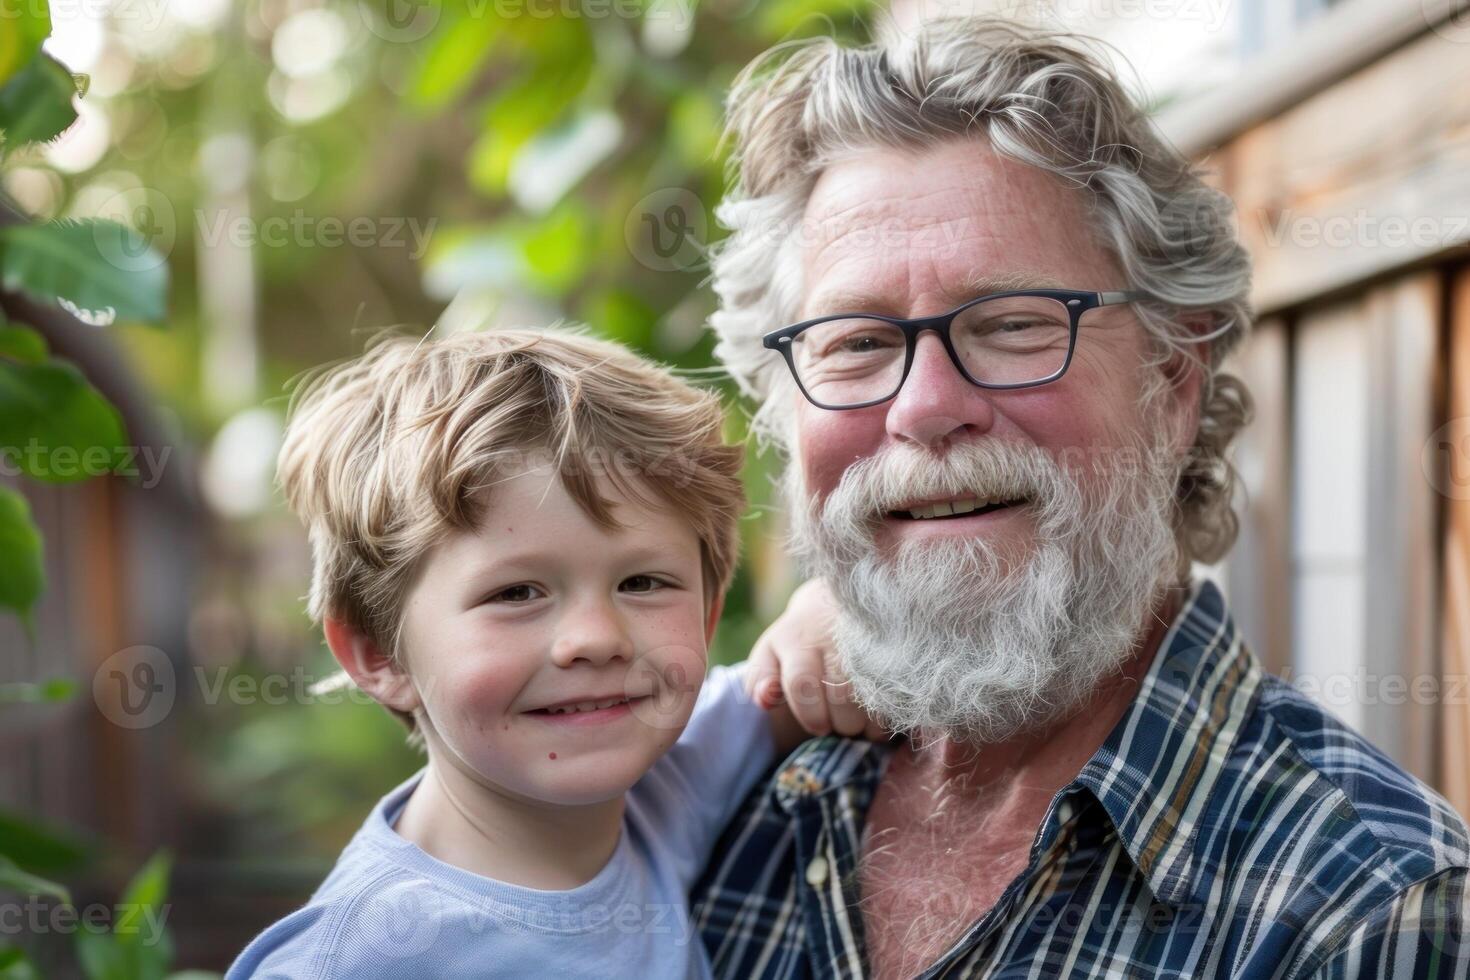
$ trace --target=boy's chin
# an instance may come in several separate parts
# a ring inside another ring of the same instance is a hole
[[[533,792],[543,805],[563,807],[580,807],[600,805],[622,798],[636,783],[641,773],[633,774],[609,773],[605,771],[595,774],[574,773],[570,771],[563,773],[547,773],[543,771]]]
[[[499,781],[489,774],[483,776],[487,785],[495,785],[500,792],[506,792],[534,806],[579,807],[600,805],[622,798],[649,768],[640,761],[629,760],[626,764],[612,764],[605,757],[579,759],[568,753],[558,753],[556,759],[544,758],[533,763],[517,775],[513,786]]]

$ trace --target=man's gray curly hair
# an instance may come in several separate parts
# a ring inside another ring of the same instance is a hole
[[[1117,259],[1130,287],[1147,295],[1134,309],[1154,339],[1158,365],[1181,353],[1204,369],[1199,432],[1177,488],[1176,526],[1182,560],[1216,561],[1231,548],[1239,526],[1231,502],[1236,478],[1225,451],[1250,416],[1250,398],[1241,380],[1220,371],[1220,363],[1250,329],[1250,260],[1235,236],[1230,199],[1205,184],[1198,169],[1165,142],[1098,55],[1076,36],[991,17],[937,19],[903,31],[890,21],[879,28],[874,44],[845,48],[827,37],[777,46],[746,67],[733,85],[727,109],[727,138],[733,139],[732,190],[715,214],[732,233],[712,254],[713,287],[721,303],[710,319],[718,338],[716,353],[745,393],[761,401],[753,426],[764,438],[789,449],[788,410],[794,388],[780,358],[761,347],[761,335],[793,321],[801,300],[800,230],[808,197],[820,172],[836,157],[870,147],[921,147],[962,136],[984,137],[996,153],[1051,173],[1087,194],[1098,240]],[[1193,353],[1200,339],[1211,340],[1206,364]]]

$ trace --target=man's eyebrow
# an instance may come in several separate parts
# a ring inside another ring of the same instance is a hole
[[[946,290],[946,298],[956,306],[984,295],[1021,290],[1066,288],[1053,277],[1033,272],[1014,272],[1001,274],[979,273],[966,278],[953,288]],[[804,305],[803,319],[840,313],[873,313],[894,316],[904,316],[904,311],[892,309],[892,302],[861,291],[841,291],[826,295],[818,295],[815,301]]]
[[[887,315],[899,315],[888,308],[888,302],[868,294],[856,292],[839,292],[817,297],[817,301],[807,303],[803,308],[804,312],[802,318],[805,319],[837,313],[877,313]]]
[[[987,294],[1020,290],[1065,288],[1054,277],[1032,272],[1015,272],[1003,274],[978,274],[966,280],[962,288],[962,294],[954,298],[961,302]]]

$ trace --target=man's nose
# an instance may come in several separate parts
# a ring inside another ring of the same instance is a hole
[[[887,432],[896,439],[916,443],[926,448],[938,446],[948,441],[971,437],[987,432],[994,425],[994,408],[987,391],[973,384],[961,374],[937,334],[925,330],[917,339],[912,366],[900,390],[889,407],[886,420]]]
[[[578,603],[571,608],[563,619],[552,649],[552,660],[557,666],[570,667],[580,662],[598,666],[617,659],[628,661],[633,660],[633,644],[622,618],[608,600],[587,600]]]

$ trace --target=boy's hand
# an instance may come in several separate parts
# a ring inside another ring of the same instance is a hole
[[[851,685],[839,669],[832,639],[836,613],[835,601],[820,578],[805,582],[793,594],[784,613],[761,635],[750,654],[746,671],[747,690],[759,706],[772,710],[787,709],[801,729],[813,735],[836,734],[882,740],[888,735],[854,700]]]

